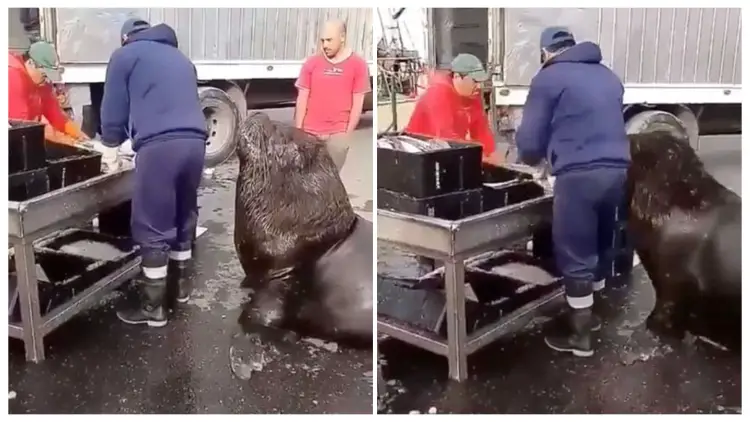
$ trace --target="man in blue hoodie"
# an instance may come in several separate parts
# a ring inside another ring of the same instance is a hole
[[[535,165],[546,159],[555,177],[553,211],[553,241],[557,266],[562,275],[569,308],[566,331],[545,337],[546,344],[554,350],[572,353],[577,356],[593,356],[591,332],[601,328],[601,319],[592,312],[595,291],[603,290],[608,267],[612,264],[612,245],[616,209],[623,204],[626,172],[630,162],[629,143],[626,134],[623,113],[623,85],[617,75],[602,63],[600,46],[590,42],[577,43],[569,30],[560,26],[543,30],[540,41],[542,67],[531,83],[516,141],[520,159],[527,164]]]
[[[188,301],[187,270],[192,259],[192,247],[198,216],[197,194],[203,170],[207,130],[197,91],[198,83],[194,64],[179,50],[175,30],[164,24],[152,26],[140,19],[129,19],[121,30],[122,46],[112,54],[107,69],[101,113],[102,143],[105,148],[116,149],[129,137],[136,153],[131,226],[134,240],[139,244],[142,258],[142,277],[138,280],[142,299],[138,308],[118,311],[117,315],[125,323],[161,327],[168,323],[165,308],[168,273],[177,290],[177,301]]]

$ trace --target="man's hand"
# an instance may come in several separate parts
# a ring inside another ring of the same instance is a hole
[[[98,152],[102,155],[102,173],[112,173],[122,169],[123,161],[119,151],[119,147],[110,148],[104,145],[100,142],[94,141],[84,141],[79,144],[80,147]]]
[[[90,138],[81,130],[77,124],[71,121],[68,121],[65,126],[65,134],[76,140],[81,141],[89,140]]]
[[[102,173],[113,173],[121,169],[123,164],[122,160],[119,154],[119,147],[115,148],[112,148],[101,145],[100,151],[102,154]]]
[[[505,158],[503,154],[502,155],[499,151],[495,151],[488,156],[483,156],[483,160],[482,158],[483,163],[485,163],[493,166],[498,167],[505,163]]]

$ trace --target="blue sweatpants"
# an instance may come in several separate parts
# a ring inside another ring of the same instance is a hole
[[[572,308],[585,308],[593,305],[593,297],[594,283],[603,281],[610,272],[614,256],[614,239],[618,217],[617,210],[624,205],[625,193],[626,169],[610,168],[602,168],[563,174],[556,178],[554,188],[552,233],[556,264],[563,278],[567,300]]]
[[[198,211],[197,194],[203,171],[205,151],[205,141],[197,139],[176,139],[150,144],[146,144],[137,151],[135,162],[135,179],[132,203],[131,230],[134,239],[141,249],[142,266],[147,278],[161,278],[166,275],[166,270],[171,253],[190,254],[197,224]]]

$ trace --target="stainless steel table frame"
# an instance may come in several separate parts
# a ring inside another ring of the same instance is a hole
[[[420,256],[425,256],[444,263],[445,273],[445,289],[447,304],[447,339],[441,339],[418,332],[408,326],[378,317],[378,331],[400,340],[448,358],[450,378],[459,381],[468,379],[468,356],[497,339],[523,326],[534,310],[551,303],[562,296],[562,288],[556,289],[552,292],[468,336],[467,337],[464,284],[465,259],[521,241],[531,235],[533,228],[551,217],[552,196],[548,191],[544,196],[499,209],[472,216],[461,220],[451,221],[378,209],[377,222],[378,240]]]
[[[132,169],[128,168],[118,172],[104,175],[22,202],[9,202],[9,242],[14,249],[21,316],[21,325],[9,323],[9,336],[24,340],[26,361],[41,362],[45,357],[43,338],[66,321],[87,308],[124,282],[136,276],[139,270],[140,258],[133,258],[117,271],[100,280],[67,302],[50,311],[47,315],[42,316],[41,311],[33,243],[59,230],[84,224],[97,214],[120,204],[130,199],[132,190]]]

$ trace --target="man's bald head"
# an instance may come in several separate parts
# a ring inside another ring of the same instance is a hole
[[[334,58],[341,50],[345,43],[346,37],[346,24],[343,20],[335,19],[327,21],[324,25],[321,36],[322,48],[327,57]]]

